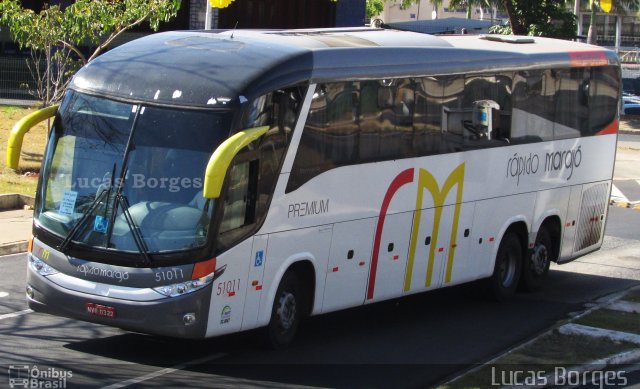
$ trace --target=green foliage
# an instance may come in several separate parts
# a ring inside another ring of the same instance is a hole
[[[400,5],[400,9],[404,10],[410,7],[414,4],[419,4],[420,0],[394,0],[394,2],[398,3],[399,1]]]
[[[510,20],[510,26],[493,26],[490,32],[494,33],[509,34],[513,32],[517,34],[526,34],[532,36],[542,36],[566,39],[573,39],[576,35],[576,19],[574,14],[565,6],[564,1],[550,0],[504,0],[505,6],[509,14]]]
[[[382,13],[384,8],[384,0],[366,0],[365,10],[366,18],[369,19],[378,15]]]
[[[449,0],[449,7],[455,9],[466,9],[467,14],[466,15],[466,19],[471,19],[472,15],[471,14],[473,7],[489,7],[485,0]]]
[[[147,21],[152,29],[157,30],[160,22],[167,21],[176,15],[181,5],[181,0],[77,0],[63,9],[57,5],[47,5],[38,13],[28,9],[22,8],[19,0],[1,0],[0,5],[0,25],[8,26],[12,39],[22,47],[30,48],[36,64],[31,70],[39,90],[34,93],[48,105],[57,100],[68,83],[71,74],[79,65],[87,63],[97,56],[123,32],[135,26]],[[88,58],[82,53],[79,46],[94,46],[94,50]],[[41,68],[41,59],[46,62],[45,68]]]
[[[489,28],[489,32],[492,34],[506,35],[510,35],[513,33],[512,30],[511,26],[508,24],[504,24],[506,25],[494,25]]]

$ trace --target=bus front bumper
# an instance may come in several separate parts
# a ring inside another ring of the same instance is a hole
[[[206,333],[212,286],[210,285],[200,290],[183,296],[147,301],[135,301],[111,298],[71,290],[60,286],[28,267],[27,282],[27,296],[29,308],[35,311],[95,323],[116,327],[131,331],[171,337],[199,339],[204,338]]]

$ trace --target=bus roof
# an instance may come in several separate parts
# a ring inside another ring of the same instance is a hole
[[[216,108],[226,108],[269,91],[302,82],[319,82],[372,79],[561,67],[599,66],[619,63],[615,53],[597,46],[545,38],[519,39],[472,35],[438,36],[403,31],[361,28],[350,29],[197,31],[180,31],[155,34],[127,43],[100,56],[79,71],[72,82],[72,88],[86,92],[135,101],[174,105]]]

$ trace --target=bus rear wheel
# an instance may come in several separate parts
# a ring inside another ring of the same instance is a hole
[[[270,321],[267,329],[270,346],[275,349],[283,348],[292,343],[299,325],[301,314],[303,310],[298,278],[295,272],[289,270],[283,277],[278,287],[274,300]]]
[[[551,261],[553,257],[553,251],[552,240],[550,235],[546,228],[542,227],[538,232],[534,246],[524,265],[522,277],[522,286],[524,290],[532,292],[540,289],[548,273]]]
[[[501,240],[496,257],[494,271],[490,279],[491,292],[494,298],[499,301],[505,300],[514,295],[518,284],[521,273],[523,254],[522,244],[517,234],[513,232],[507,232]]]

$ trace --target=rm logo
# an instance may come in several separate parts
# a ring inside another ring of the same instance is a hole
[[[367,300],[372,299],[374,294],[382,233],[389,205],[398,190],[405,185],[412,183],[417,178],[416,210],[414,214],[412,231],[409,249],[409,254],[404,284],[404,291],[408,291],[411,285],[416,249],[420,228],[420,223],[425,191],[430,192],[434,205],[434,215],[432,227],[432,242],[430,246],[427,270],[425,277],[425,288],[432,284],[434,261],[439,233],[443,207],[449,193],[456,187],[454,211],[450,238],[451,248],[448,252],[445,279],[445,284],[451,281],[453,262],[455,255],[456,240],[463,194],[465,165],[463,162],[449,174],[441,188],[433,175],[428,171],[424,169],[406,169],[395,177],[388,189],[383,200],[375,233],[371,265],[367,290]]]
[[[50,255],[50,251],[43,248],[40,248],[38,255],[40,259],[46,262],[49,259]]]

